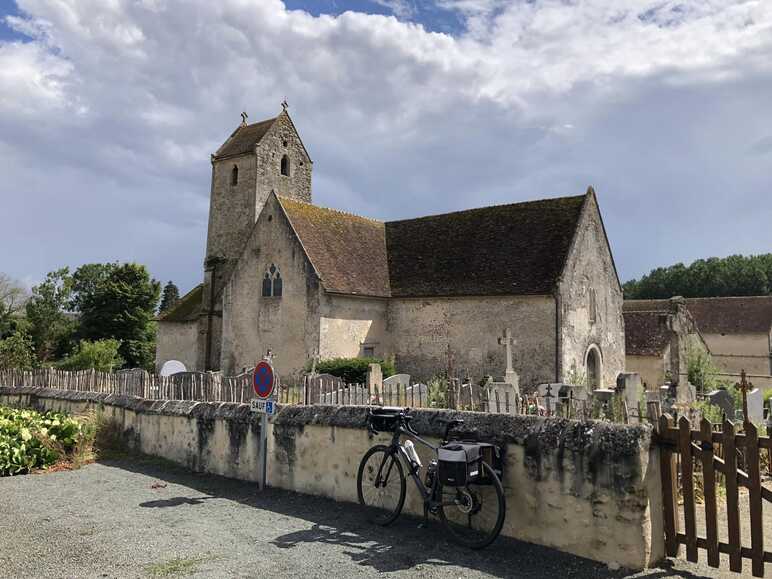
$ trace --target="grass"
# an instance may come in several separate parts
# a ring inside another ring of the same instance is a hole
[[[146,567],[145,570],[150,577],[164,577],[185,576],[193,574],[198,570],[198,566],[206,562],[216,559],[217,558],[209,554],[195,557],[184,557],[177,558],[164,562],[153,564]]]

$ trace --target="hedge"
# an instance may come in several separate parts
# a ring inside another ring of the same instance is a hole
[[[326,373],[341,378],[347,383],[351,384],[356,383],[361,384],[366,382],[369,365],[375,363],[379,364],[384,378],[394,375],[396,370],[393,360],[385,360],[377,358],[363,357],[355,358],[336,358],[318,361],[316,364],[316,373]],[[312,367],[312,360],[306,364],[306,371],[310,371]]]

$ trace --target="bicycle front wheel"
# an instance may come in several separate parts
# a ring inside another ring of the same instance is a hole
[[[504,522],[506,507],[502,484],[492,468],[486,463],[481,463],[485,473],[486,484],[471,483],[463,487],[439,487],[439,494],[441,501],[439,512],[440,519],[454,540],[459,543],[473,549],[480,549],[489,545],[498,537]]]
[[[384,526],[391,524],[399,515],[403,507],[406,493],[406,481],[403,469],[397,453],[387,446],[383,445],[378,445],[371,448],[364,456],[359,467],[357,479],[358,500],[365,509],[368,520],[377,524]]]

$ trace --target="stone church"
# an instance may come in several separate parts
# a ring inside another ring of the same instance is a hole
[[[175,308],[159,318],[157,364],[176,358],[190,369],[218,370],[231,375],[255,364],[269,348],[274,352],[277,371],[285,376],[300,372],[310,357],[394,356],[398,370],[424,380],[451,367],[461,376],[501,375],[506,367],[505,352],[498,339],[508,329],[514,337],[513,363],[522,387],[584,376],[595,386],[612,385],[624,367],[625,347],[621,288],[594,190],[581,195],[515,203],[392,222],[383,222],[312,204],[312,161],[285,107],[277,117],[254,124],[242,123],[212,156],[211,198],[203,283],[184,296]]]

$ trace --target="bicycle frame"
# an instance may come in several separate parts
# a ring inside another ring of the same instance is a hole
[[[428,510],[432,510],[436,507],[441,506],[451,506],[455,504],[455,501],[445,502],[436,500],[436,492],[439,485],[439,480],[436,472],[432,488],[427,488],[419,475],[420,469],[409,468],[408,472],[410,476],[420,493],[424,503],[425,517]],[[434,445],[420,437],[418,434],[409,430],[400,424],[394,432],[390,446],[393,452],[402,457],[405,465],[412,466],[410,458],[401,441],[403,435],[430,449],[436,454],[439,447]],[[384,461],[381,464],[375,481],[380,481],[383,467],[386,457],[384,457]],[[384,475],[387,480],[391,472],[391,465],[389,471]]]

